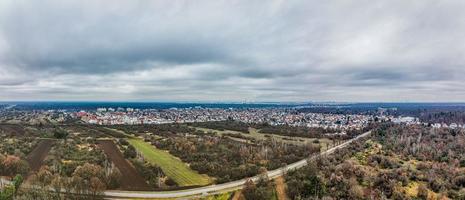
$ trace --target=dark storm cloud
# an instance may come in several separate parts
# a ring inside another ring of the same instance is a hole
[[[117,8],[107,10],[93,9],[93,6],[104,5],[91,3],[77,7],[73,4],[67,4],[60,1],[46,1],[44,2],[31,2],[27,4],[23,2],[12,2],[9,9],[5,9],[2,13],[1,26],[4,40],[8,42],[8,51],[3,54],[2,59],[5,63],[30,70],[51,70],[63,73],[110,73],[120,71],[147,69],[157,64],[189,64],[207,62],[232,62],[233,58],[229,57],[225,46],[227,42],[214,37],[202,36],[202,27],[198,30],[186,28],[182,24],[177,27],[165,27],[170,22],[162,22],[170,19],[161,15],[146,19],[150,12],[160,12],[163,7],[156,7],[152,10],[142,9],[140,14],[135,11],[140,7],[130,9],[124,8],[124,4]],[[102,15],[98,12],[107,12]]]
[[[463,101],[465,94],[463,87],[465,70],[465,22],[464,3],[459,1],[371,1],[367,0],[335,2],[293,0],[253,1],[120,1],[116,3],[103,0],[65,1],[52,0],[38,1],[22,1],[6,0],[0,2],[0,83],[1,99],[8,100],[22,99],[91,100],[284,100],[304,101],[315,100],[366,101]]]
[[[148,69],[152,67],[180,64],[192,64],[206,62],[222,62],[225,58],[220,49],[213,47],[207,47],[208,44],[196,43],[198,44],[174,44],[169,45],[161,44],[162,45],[154,44],[147,48],[141,47],[134,49],[130,48],[120,49],[95,49],[89,48],[88,51],[70,56],[65,56],[61,57],[59,53],[54,55],[58,57],[40,57],[34,58],[18,56],[13,56],[12,61],[23,61],[20,66],[27,69],[40,70],[52,70],[63,73],[110,73],[124,71],[128,71]]]

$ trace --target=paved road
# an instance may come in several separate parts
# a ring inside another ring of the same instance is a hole
[[[255,181],[259,180],[259,176],[249,178],[240,180],[222,184],[217,185],[213,185],[197,188],[192,189],[175,191],[153,192],[144,192],[122,191],[106,191],[104,195],[108,198],[176,198],[207,194],[230,189],[234,189],[242,187],[248,179]],[[279,177],[289,170],[298,169],[308,164],[306,159],[290,164],[282,168],[276,169],[277,170],[268,171],[268,177],[273,178]],[[310,158],[310,159],[314,159],[320,156],[328,155],[332,153],[338,149],[346,147],[354,141],[367,136],[372,133],[369,131],[362,134],[339,145],[317,155]]]

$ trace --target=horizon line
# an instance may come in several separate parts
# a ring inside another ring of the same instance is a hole
[[[188,104],[188,103],[195,104],[322,104],[320,103],[329,104],[352,104],[375,103],[386,103],[415,104],[465,104],[465,101],[408,101],[203,101],[181,100],[0,100],[0,103],[165,103]]]

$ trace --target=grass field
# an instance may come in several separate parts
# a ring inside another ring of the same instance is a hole
[[[127,141],[136,148],[144,157],[147,161],[160,167],[166,175],[172,179],[180,186],[199,186],[211,184],[212,180],[206,175],[202,175],[189,168],[187,165],[177,158],[166,152],[162,150],[157,149],[152,145],[141,140],[137,138],[131,138]]]
[[[205,197],[204,197],[199,200],[227,200],[231,199],[232,192],[231,194],[231,192],[227,192],[227,193],[218,194]]]
[[[193,128],[206,132],[213,132],[219,135],[222,135],[228,133],[240,134],[246,137],[258,139],[256,140],[265,140],[269,137],[272,137],[278,141],[286,143],[298,145],[302,145],[313,144],[313,140],[318,140],[322,147],[323,151],[327,149],[329,144],[333,143],[332,142],[331,140],[326,138],[322,138],[318,139],[314,138],[294,137],[278,135],[274,134],[266,134],[260,133],[258,129],[253,128],[249,128],[249,132],[248,133],[238,132],[240,131],[224,130],[223,131],[219,130],[211,129],[199,127],[195,127],[191,126]],[[244,140],[242,139],[237,139],[240,140]],[[314,144],[317,145],[319,144]]]

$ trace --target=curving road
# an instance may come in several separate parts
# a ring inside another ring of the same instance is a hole
[[[173,191],[154,192],[128,191],[107,191],[104,193],[105,197],[110,198],[164,198],[176,198],[193,196],[210,194],[215,193],[219,191],[232,190],[237,189],[243,186],[247,180],[252,179],[250,180],[256,181],[259,179],[259,175],[253,177],[227,183],[196,188],[192,189]],[[299,161],[278,169],[267,172],[268,177],[273,179],[282,175],[287,171],[290,170],[298,169],[306,165],[308,158],[303,160]],[[372,131],[368,131],[358,136],[328,150],[317,155],[313,156],[308,159],[312,160],[320,156],[328,155],[332,153],[336,150],[347,146],[353,142],[361,138],[368,136]]]

